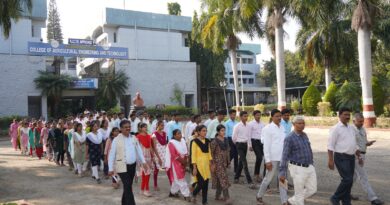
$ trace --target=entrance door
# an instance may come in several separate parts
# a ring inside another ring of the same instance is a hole
[[[36,118],[40,118],[42,114],[41,109],[41,96],[28,96],[28,116],[31,117]]]
[[[194,107],[194,94],[185,94],[185,107],[190,108]]]

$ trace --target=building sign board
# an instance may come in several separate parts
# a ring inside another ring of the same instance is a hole
[[[93,40],[82,39],[78,39],[70,38],[68,40],[68,44],[72,44],[83,45],[93,45]]]
[[[33,42],[28,42],[28,51],[30,55],[49,56],[56,56],[73,57],[96,58],[101,58],[124,59],[128,59],[128,48],[120,47],[97,46],[93,45],[78,45],[74,44],[70,45],[66,44],[51,43]]]
[[[73,89],[98,89],[98,79],[96,78],[86,78],[82,79],[77,79],[72,81],[70,88]]]

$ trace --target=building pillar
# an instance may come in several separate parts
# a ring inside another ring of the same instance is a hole
[[[43,95],[41,99],[41,116],[44,117],[45,121],[48,121],[47,105],[47,96],[45,95]]]

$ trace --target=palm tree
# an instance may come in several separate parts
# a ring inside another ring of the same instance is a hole
[[[221,53],[225,47],[229,52],[229,53],[233,75],[235,92],[235,101],[237,110],[240,106],[238,84],[237,61],[237,50],[241,42],[236,34],[239,32],[243,32],[247,34],[252,38],[257,34],[260,38],[263,34],[263,30],[260,23],[261,13],[259,12],[261,7],[260,1],[244,0],[239,1],[237,0],[205,0],[201,3],[203,7],[207,7],[208,11],[204,20],[200,22],[200,26],[199,30],[201,31],[201,41],[206,48],[212,48],[213,52]]]
[[[34,81],[36,88],[41,90],[43,96],[47,96],[48,100],[52,102],[51,108],[51,112],[53,116],[57,116],[58,114],[58,109],[62,96],[62,91],[70,87],[71,83],[73,80],[73,78],[67,75],[57,75],[53,73],[44,71],[39,71],[39,76],[34,79]]]
[[[354,57],[354,46],[353,37],[350,31],[350,20],[344,20],[346,4],[339,0],[329,0],[325,1],[314,1],[317,3],[307,7],[306,10],[305,15],[301,16],[302,27],[297,36],[296,43],[299,47],[300,53],[306,67],[313,70],[316,67],[325,68],[325,80],[326,88],[328,88],[332,80],[331,75],[331,70],[340,65],[349,64]]]
[[[128,86],[129,78],[123,71],[119,71],[114,73],[110,73],[102,77],[101,84],[99,85],[98,94],[98,103],[100,108],[102,109],[106,109],[107,110],[115,106],[115,104],[119,101],[117,101],[121,96],[125,94],[128,89]]]
[[[23,13],[27,11],[31,13],[32,9],[32,0],[4,0],[0,1],[0,25],[3,31],[3,34],[6,39],[8,38],[11,30],[12,25],[12,21],[11,20],[17,21],[22,17]]]
[[[378,13],[378,9],[379,1],[375,0],[358,0],[358,3],[353,13],[352,20],[352,27],[358,34],[358,43],[359,65],[361,82],[362,86],[363,108],[363,113],[365,118],[366,118],[365,122],[366,126],[372,127],[376,120],[374,109],[373,101],[372,88],[372,78],[371,45],[371,31],[374,24],[374,18]]]

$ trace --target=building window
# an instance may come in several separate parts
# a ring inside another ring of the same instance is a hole
[[[190,108],[194,107],[194,94],[185,94],[185,107]]]
[[[189,40],[187,36],[184,40],[184,45],[185,47],[189,47]]]
[[[248,64],[253,64],[254,62],[252,58],[249,58],[248,60]]]
[[[247,64],[247,58],[243,58],[242,60],[244,61],[241,63],[246,64]]]
[[[249,84],[254,84],[254,79],[253,78],[249,78]]]
[[[114,32],[113,36],[114,40],[113,38],[115,44],[117,41],[117,36],[116,32]]]
[[[247,84],[247,78],[243,78],[243,84]]]
[[[234,84],[234,79],[232,78],[230,78],[230,84]]]
[[[38,118],[42,116],[41,107],[41,96],[28,96],[28,115],[29,117],[33,117]]]
[[[31,27],[31,33],[32,37],[35,37],[34,28],[33,24]]]

